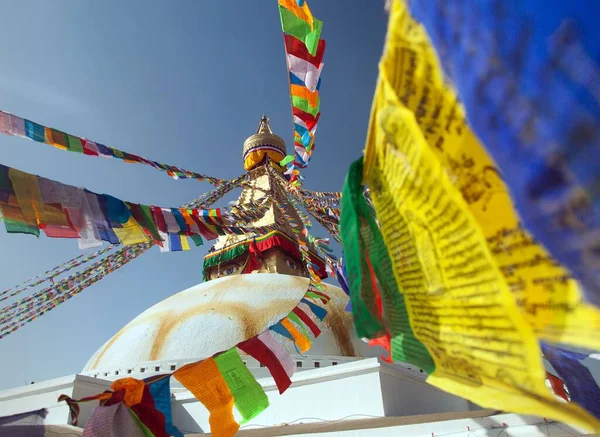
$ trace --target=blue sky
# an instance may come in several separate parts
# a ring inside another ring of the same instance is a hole
[[[243,140],[255,131],[262,113],[269,115],[274,131],[291,143],[292,125],[282,36],[276,0],[235,1],[197,0],[151,2],[89,1],[40,2],[26,0],[15,2],[0,15],[0,59],[0,108],[55,128],[159,161],[223,178],[231,178],[243,173],[241,154]],[[156,248],[0,342],[0,389],[79,372],[96,349],[131,319],[150,306],[179,291],[201,282],[204,247],[187,252],[161,254]],[[321,116],[314,157],[305,173],[307,188],[339,192],[349,164],[361,155],[386,27],[383,1],[311,1],[314,16],[324,21],[323,37],[328,41],[321,91]],[[186,180],[176,181],[148,167],[63,152],[24,139],[0,136],[0,164],[136,202],[175,207],[212,188],[209,184]],[[80,254],[76,241],[6,234],[2,224],[0,231],[0,291]]]

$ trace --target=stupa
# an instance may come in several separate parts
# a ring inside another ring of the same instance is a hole
[[[251,232],[240,235],[220,236],[204,260],[204,282],[174,295],[148,309],[125,326],[103,345],[89,360],[82,373],[90,376],[116,378],[128,375],[139,377],[174,370],[183,364],[214,355],[264,331],[291,311],[304,295],[309,282],[308,273],[303,264],[296,240],[289,223],[282,219],[282,212],[272,202],[263,216],[251,224],[258,227],[276,226],[274,230],[264,235],[257,235]],[[373,353],[354,333],[350,313],[345,311],[349,299],[341,288],[327,284],[325,292],[331,297],[322,333],[305,356],[296,356],[299,370],[347,362]],[[250,176],[237,201],[237,205],[262,204],[272,196],[278,196],[273,176],[266,166],[272,165],[278,172],[282,169],[277,163],[286,156],[285,142],[272,132],[267,117],[262,116],[256,133],[245,140],[243,148],[244,166]],[[309,249],[312,264],[317,266],[321,279],[327,278],[325,262],[311,245]],[[253,372],[266,376],[265,369],[249,358],[247,364]],[[301,221],[292,205],[284,202],[287,215]]]
[[[277,163],[286,156],[286,143],[272,132],[268,119],[263,116],[256,132],[243,143],[243,158],[248,177],[237,202],[241,205],[261,204],[266,212],[252,224],[260,228],[273,227],[271,232],[220,236],[204,260],[204,282],[173,295],[143,312],[122,328],[94,353],[80,373],[0,392],[0,411],[6,416],[47,408],[46,435],[81,435],[81,428],[72,428],[68,405],[57,400],[61,393],[79,399],[107,390],[113,380],[128,376],[142,378],[174,371],[185,364],[209,357],[265,330],[284,317],[296,306],[307,290],[309,279],[290,221],[300,221],[298,211],[282,197],[277,185],[282,169]],[[245,425],[238,434],[242,436],[303,435],[325,432],[328,436],[364,435],[383,436],[404,434],[427,437],[449,433],[465,437],[472,437],[472,429],[517,427],[519,436],[538,435],[541,419],[483,410],[465,400],[446,393],[426,383],[423,370],[406,365],[386,363],[380,356],[384,350],[369,347],[356,337],[351,315],[346,310],[348,298],[341,288],[324,282],[324,292],[332,298],[327,305],[328,314],[321,325],[322,333],[305,355],[289,350],[297,366],[292,386],[281,396],[267,369],[251,356],[241,356],[269,397],[270,407]],[[174,425],[186,435],[209,432],[208,411],[192,394],[173,379],[171,386],[171,403]],[[321,279],[327,278],[326,263],[309,244],[308,251],[310,262]],[[84,427],[97,403],[81,404],[78,426]],[[575,431],[545,423],[552,436],[567,436]],[[511,429],[506,435],[517,434]]]

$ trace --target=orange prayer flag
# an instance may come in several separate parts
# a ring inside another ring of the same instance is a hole
[[[320,104],[319,95],[319,91],[311,91],[303,85],[291,84],[290,87],[290,92],[292,96],[296,96],[303,99],[307,100],[310,106],[315,108]]]
[[[313,29],[314,25],[313,17],[311,12],[306,1],[304,2],[302,6],[299,6],[296,0],[278,0],[278,4],[291,12],[299,18],[304,21],[308,23],[311,29]]]
[[[286,316],[281,322],[284,327],[289,331],[293,338],[301,353],[303,353],[310,349],[311,345],[309,339],[300,332]]]
[[[189,364],[175,371],[173,375],[183,385],[207,408],[210,414],[209,419],[212,434],[225,437],[234,436],[237,432],[239,428],[239,424],[234,421],[233,410],[234,399],[214,360],[212,357],[199,362]]]
[[[145,384],[143,381],[133,378],[129,377],[116,380],[111,385],[111,390],[116,391],[125,390],[124,403],[129,407],[139,404],[142,400]]]
[[[61,132],[45,126],[45,132],[46,142],[62,150],[68,150],[68,145],[67,140],[65,134]]]

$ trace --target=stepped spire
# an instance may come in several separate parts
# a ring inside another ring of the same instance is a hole
[[[272,130],[269,123],[269,118],[265,115],[263,114],[260,121],[256,134],[260,134],[265,133],[273,134]]]

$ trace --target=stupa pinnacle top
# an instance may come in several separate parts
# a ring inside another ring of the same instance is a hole
[[[285,157],[286,153],[286,148],[284,140],[280,137],[274,134],[270,126],[268,117],[262,115],[261,119],[256,133],[245,140],[243,148],[243,154],[244,166],[246,170],[250,170],[260,163],[268,156],[272,161],[277,163]]]

